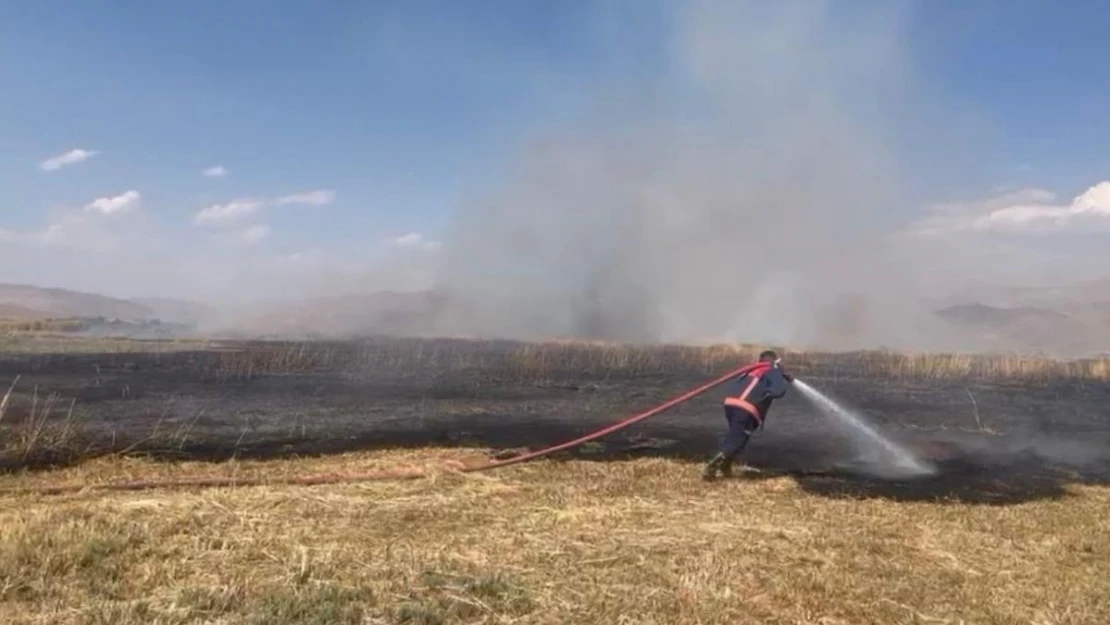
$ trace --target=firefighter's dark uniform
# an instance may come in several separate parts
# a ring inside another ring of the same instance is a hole
[[[733,391],[724,400],[725,415],[728,425],[728,431],[721,443],[719,453],[710,460],[705,469],[704,476],[707,480],[715,478],[718,470],[725,476],[730,475],[732,464],[746,445],[753,431],[762,426],[773,400],[783,397],[786,393],[792,378],[776,365],[767,369],[743,375],[733,382]]]

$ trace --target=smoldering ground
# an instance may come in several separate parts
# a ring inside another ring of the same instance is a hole
[[[33,450],[16,445],[0,457],[4,468],[21,470],[38,462],[79,461],[95,454],[127,451],[169,459],[273,458],[381,448],[441,446],[491,448],[505,454],[543,447],[574,439],[659,404],[706,381],[705,361],[683,357],[684,350],[658,351],[659,363],[646,369],[590,358],[586,352],[549,351],[541,372],[530,369],[519,359],[518,345],[507,342],[385,340],[366,343],[242,344],[185,352],[97,354],[10,354],[0,359],[0,389],[15,388],[0,423],[8,442],[33,434]],[[881,466],[860,464],[860,444],[794,392],[776,403],[765,427],[754,435],[743,459],[763,472],[748,477],[791,475],[806,487],[827,495],[925,500],[949,497],[992,504],[1065,497],[1068,483],[1110,484],[1110,440],[1104,414],[1110,386],[1064,377],[1016,387],[1005,380],[978,380],[970,397],[964,379],[908,378],[870,369],[857,354],[808,356],[794,372],[864,418],[883,434],[937,467],[936,474],[910,479],[882,475]],[[573,449],[568,455],[604,462],[646,455],[690,460],[692,474],[714,452],[725,428],[719,388],[592,444]],[[276,358],[278,371],[265,367]]]

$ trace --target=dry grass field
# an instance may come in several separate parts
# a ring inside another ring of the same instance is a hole
[[[477,462],[499,448],[544,446],[581,435],[750,361],[759,347],[644,347],[556,342],[537,346],[504,342],[387,340],[352,343],[218,343],[99,341],[65,344],[12,336],[0,353],[0,424],[6,472],[0,479],[0,623],[82,624],[659,623],[908,624],[1110,624],[1110,431],[1105,410],[1110,394],[1108,361],[1061,362],[1016,356],[784,353],[794,373],[852,405],[889,435],[940,462],[941,475],[919,483],[890,482],[829,470],[840,452],[835,434],[803,401],[788,396],[749,448],[748,461],[760,470],[714,484],[699,481],[700,464],[722,431],[718,396],[710,393],[590,450],[484,473],[454,474],[452,461]],[[213,476],[262,477],[268,486],[35,495],[33,487]],[[424,479],[296,487],[276,484],[283,476],[423,468]]]
[[[1110,488],[1075,486],[1064,499],[1003,507],[950,502],[904,503],[885,500],[830,499],[807,494],[788,478],[756,476],[707,485],[698,482],[696,466],[666,459],[643,459],[620,463],[541,461],[488,474],[454,475],[436,469],[474,454],[454,449],[353,454],[314,460],[165,465],[141,460],[103,460],[55,474],[6,478],[6,486],[140,477],[230,473],[276,476],[291,473],[365,470],[377,466],[428,466],[430,477],[424,480],[301,488],[283,487],[77,495],[59,497],[5,496],[0,513],[0,622],[121,625],[227,623],[269,624],[658,623],[904,624],[947,623],[1093,625],[1110,622]]]

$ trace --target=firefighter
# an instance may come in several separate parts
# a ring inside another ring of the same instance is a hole
[[[725,477],[730,477],[732,464],[744,449],[753,431],[762,426],[773,400],[783,397],[794,378],[783,371],[777,354],[771,349],[760,353],[759,362],[773,363],[771,367],[758,372],[745,374],[734,380],[736,391],[725,398],[724,407],[728,430],[720,445],[719,452],[706,465],[703,477],[708,481],[716,479],[718,470]]]

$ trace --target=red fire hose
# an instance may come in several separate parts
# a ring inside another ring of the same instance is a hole
[[[408,479],[424,477],[425,472],[418,470],[386,470],[353,474],[324,474],[274,479],[222,477],[122,482],[99,484],[75,484],[0,491],[4,494],[61,494],[87,490],[108,491],[132,491],[162,488],[190,488],[277,485],[311,485],[360,482],[396,479]],[[628,427],[693,398],[733,378],[759,370],[766,370],[772,363],[758,362],[737,369],[667,401],[645,412],[637,414],[579,438],[556,445],[505,459],[487,462],[479,465],[457,467],[456,472],[467,473],[489,470],[521,463],[569,449],[603,437]]]
[[[761,362],[747,365],[687,392],[643,413],[632,416],[607,427],[582,437],[554,446],[502,460],[493,462],[470,469],[470,472],[503,467],[523,462],[571,448],[592,441],[630,426],[638,422],[656,415],[672,407],[689,400],[731,379],[759,369],[770,369],[771,363]]]

